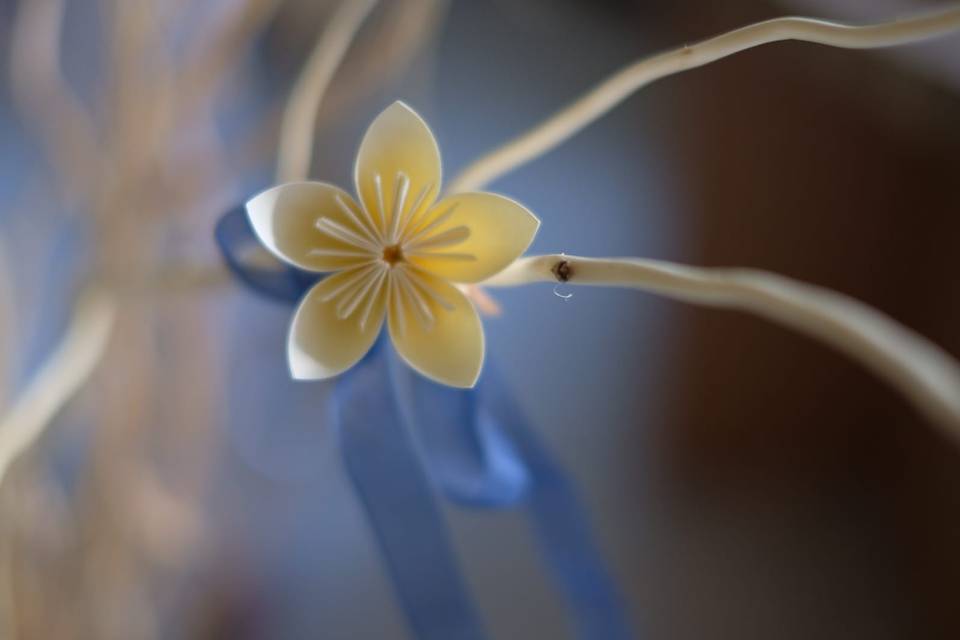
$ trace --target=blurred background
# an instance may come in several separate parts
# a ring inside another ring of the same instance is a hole
[[[348,484],[328,427],[328,385],[289,382],[283,353],[290,309],[256,298],[221,268],[211,232],[219,215],[273,182],[281,112],[297,73],[339,2],[292,0],[0,0],[0,409],[10,407],[61,340],[79,295],[94,279],[118,297],[119,310],[105,357],[84,389],[3,477],[0,489],[0,639],[197,639],[404,638],[407,633],[367,523]],[[960,630],[955,594],[960,575],[960,454],[897,396],[839,354],[742,313],[690,307],[633,292],[577,289],[567,301],[545,286],[495,292],[504,314],[486,322],[488,346],[537,430],[580,485],[606,559],[624,591],[640,638],[957,638]],[[750,265],[842,291],[881,309],[960,357],[960,36],[932,43],[865,53],[791,42],[765,46],[652,85],[548,155],[491,185],[535,211],[544,222],[532,252],[643,256],[707,266]],[[357,145],[366,125],[392,100],[405,99],[431,123],[443,150],[446,176],[545,117],[629,61],[762,19],[793,13],[866,23],[937,5],[899,0],[692,1],[662,0],[391,0],[376,8],[348,52],[320,109],[311,177],[348,186]],[[518,514],[446,508],[462,567],[495,638],[572,638]]]

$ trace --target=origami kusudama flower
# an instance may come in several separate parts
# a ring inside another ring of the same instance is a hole
[[[415,369],[430,378],[454,387],[473,387],[480,373],[484,355],[483,327],[472,304],[453,283],[477,283],[497,273],[526,251],[540,223],[528,210],[508,198],[488,193],[458,193],[435,202],[441,186],[441,160],[436,142],[426,123],[404,103],[396,102],[377,117],[364,136],[353,171],[358,201],[334,185],[318,182],[303,182],[280,185],[256,196],[245,205],[255,233],[266,248],[282,260],[298,268],[315,272],[335,272],[309,290],[294,315],[288,338],[288,361],[294,379],[325,379],[349,369],[372,347],[386,318],[397,352]]]

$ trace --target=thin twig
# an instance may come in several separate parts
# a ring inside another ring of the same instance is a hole
[[[280,183],[304,179],[308,176],[314,142],[314,130],[317,113],[323,96],[353,39],[366,17],[376,4],[377,0],[344,0],[323,31],[297,80],[283,117],[277,171],[277,182]]]
[[[899,391],[923,414],[956,442],[960,444],[960,365],[947,353],[926,339],[877,310],[840,293],[760,270],[733,268],[698,268],[659,261],[630,258],[599,259],[560,255],[546,255],[522,258],[483,285],[488,286],[511,286],[539,282],[564,282],[577,285],[622,287],[647,291],[690,303],[743,310],[790,328],[831,346],[855,360]]]
[[[960,6],[944,11],[876,25],[856,26],[797,17],[780,18],[754,24],[723,34],[702,42],[643,59],[619,71],[589,92],[532,129],[475,161],[450,183],[448,190],[454,192],[474,190],[549,151],[603,115],[637,90],[654,81],[682,71],[702,66],[733,54],[764,44],[787,40],[797,40],[850,49],[878,48],[917,42],[952,32],[960,29]]]
[[[0,484],[10,466],[43,432],[45,427],[86,381],[105,351],[115,315],[115,303],[111,297],[99,290],[90,290],[82,295],[68,331],[56,350],[48,359],[0,422]]]

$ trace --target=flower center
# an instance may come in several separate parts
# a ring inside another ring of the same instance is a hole
[[[384,247],[382,253],[382,260],[391,267],[393,267],[398,263],[404,261],[404,257],[402,248],[399,244],[395,244]]]

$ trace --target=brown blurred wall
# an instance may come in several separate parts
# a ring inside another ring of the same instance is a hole
[[[678,487],[680,504],[710,506],[720,515],[699,537],[735,536],[740,559],[783,563],[813,576],[785,589],[783,597],[818,598],[802,591],[824,589],[824,598],[841,600],[809,608],[827,617],[805,628],[822,630],[818,637],[960,638],[960,620],[955,602],[960,561],[960,452],[880,382],[832,351],[765,322],[741,314],[685,307],[682,313],[684,355],[675,366],[673,414],[663,427],[668,485]],[[675,104],[673,140],[684,167],[694,240],[684,260],[699,265],[760,267],[845,292],[883,310],[960,357],[960,97],[899,67],[895,55],[837,50],[804,43],[784,43],[764,47],[663,82]],[[697,593],[690,594],[691,613],[700,618],[693,628],[749,635],[750,616],[776,615],[775,585],[763,586],[771,572],[714,559],[680,569],[705,602],[729,589],[759,597],[711,607],[698,605]],[[681,3],[638,12],[643,20],[657,20],[665,42],[687,42],[785,12],[759,3]],[[846,621],[873,617],[877,627],[843,628]],[[687,542],[677,542],[676,556],[685,556]],[[797,629],[781,637],[807,637]]]

